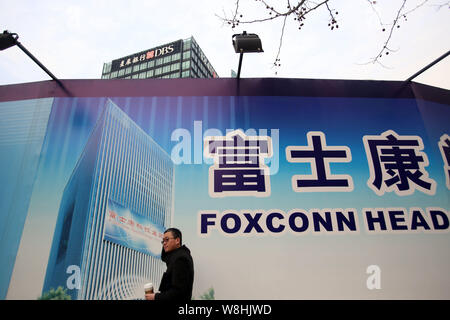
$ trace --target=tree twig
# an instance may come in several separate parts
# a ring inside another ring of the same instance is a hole
[[[299,29],[303,28],[305,18],[312,12],[323,6],[327,9],[330,16],[330,21],[328,25],[331,30],[339,27],[336,17],[338,12],[330,8],[329,4],[330,0],[313,1],[307,0],[295,0],[297,1],[286,0],[287,9],[280,9],[279,5],[276,9],[271,5],[269,0],[257,0],[257,3],[265,7],[270,16],[260,17],[253,19],[243,19],[239,0],[235,0],[235,9],[231,13],[231,19],[224,12],[223,16],[216,15],[220,20],[234,28],[242,24],[248,24],[268,22],[276,19],[283,18],[283,20],[277,53],[272,67],[280,67],[280,58],[287,18],[292,15],[299,25]],[[402,1],[401,5],[397,11],[392,24],[383,22],[382,18],[376,7],[376,1],[367,0],[374,13],[377,17],[380,24],[384,31],[389,30],[382,47],[379,51],[378,54],[365,64],[373,63],[377,63],[383,67],[389,68],[378,60],[383,56],[396,51],[390,45],[395,29],[400,28],[399,21],[402,17],[406,20],[408,15],[424,5],[430,0],[423,0],[412,9],[406,10],[406,0]],[[440,8],[450,5],[450,1],[447,1],[437,7]],[[290,5],[292,1],[295,5]]]
[[[400,27],[398,23],[400,18],[403,17],[406,19],[407,15],[421,7],[425,4],[428,0],[423,1],[415,7],[405,12],[403,12],[406,4],[406,0],[403,0],[402,4],[398,10],[395,18],[390,28],[389,33],[385,41],[383,46],[376,56],[372,58],[371,62],[380,64],[381,66],[386,67],[385,65],[379,62],[379,58],[383,57],[383,54],[387,55],[391,52],[397,51],[388,47],[395,29]],[[373,10],[374,10],[379,18],[380,22],[382,26],[386,25],[381,20],[371,1],[369,1]],[[385,31],[384,27],[382,31]]]
[[[284,33],[286,22],[288,16],[285,16],[284,19],[281,32],[279,44],[278,50],[274,63],[274,67],[278,67],[281,66],[280,62],[280,56],[282,44]],[[277,74],[277,72],[274,73]]]

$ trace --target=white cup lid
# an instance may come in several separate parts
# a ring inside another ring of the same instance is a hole
[[[147,283],[144,285],[144,289],[148,289],[153,288],[153,284],[151,283]]]

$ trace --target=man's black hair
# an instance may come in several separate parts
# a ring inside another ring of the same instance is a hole
[[[180,247],[182,244],[182,233],[179,229],[175,228],[171,228],[167,229],[164,233],[171,232],[174,238],[179,238],[180,240]]]

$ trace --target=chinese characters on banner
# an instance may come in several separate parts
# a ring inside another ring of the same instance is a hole
[[[449,190],[450,190],[450,138],[448,134],[445,134],[441,136],[439,143],[439,146],[440,150],[444,163],[444,168],[446,179],[446,185]]]
[[[123,227],[134,232],[138,232],[143,235],[150,238],[155,238],[162,239],[163,235],[161,232],[148,226],[149,225],[144,225],[140,223],[133,220],[133,218],[127,218],[123,216],[118,215],[114,210],[109,209],[107,218],[110,222]]]
[[[264,158],[271,158],[273,150],[270,137],[246,136],[241,130],[236,130],[223,137],[206,137],[205,142],[205,155],[214,159],[214,165],[209,168],[209,193],[211,197],[217,197],[250,195],[260,197],[270,197],[270,177],[268,168],[264,163]],[[411,195],[416,190],[429,195],[434,195],[436,191],[436,182],[430,178],[426,169],[429,164],[427,155],[423,152],[424,146],[421,136],[414,136],[398,135],[394,130],[389,130],[379,135],[367,135],[362,138],[370,171],[370,177],[367,182],[368,187],[380,196],[387,192],[394,192],[400,196]],[[286,146],[286,160],[291,163],[310,163],[312,175],[293,175],[292,180],[292,189],[296,192],[353,192],[353,178],[349,175],[336,175],[331,173],[330,163],[343,162],[348,163],[352,161],[351,150],[346,146],[327,146],[325,133],[318,131],[309,131],[307,135],[308,146]],[[447,188],[450,189],[450,137],[445,133],[438,143],[444,164]]]
[[[297,162],[310,162],[312,173],[311,175],[294,175],[292,178],[292,187],[294,191],[299,192],[339,191],[353,191],[353,181],[350,175],[332,175],[330,171],[330,162],[351,162],[351,156],[349,147],[331,147],[326,145],[326,140],[324,132],[308,132],[307,136],[308,142],[308,146],[288,146],[286,149],[286,155],[288,162],[294,163]]]
[[[229,195],[234,196],[242,196],[251,195],[261,197],[265,197],[270,195],[270,190],[269,169],[264,163],[264,158],[268,158],[272,156],[272,147],[271,138],[266,136],[262,137],[247,136],[239,129],[228,134],[224,137],[210,137],[206,139],[205,148],[205,153],[207,157],[214,158],[214,164],[209,171],[209,194],[213,197],[221,197]]]
[[[422,140],[419,136],[400,136],[390,129],[379,136],[365,136],[363,138],[371,174],[368,185],[377,195],[382,195],[386,192],[390,192],[394,191],[397,195],[408,195],[413,193],[416,189],[430,195],[435,194],[436,186],[435,181],[429,178],[425,167],[429,165],[427,155],[421,151],[424,148]]]

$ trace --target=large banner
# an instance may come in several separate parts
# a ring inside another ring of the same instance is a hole
[[[75,96],[44,94],[35,88],[26,99],[21,99],[16,86],[0,103],[0,119],[5,119],[15,108],[31,120],[12,131],[13,122],[2,123],[1,155],[2,201],[2,261],[9,261],[1,270],[2,299],[35,299],[53,288],[63,287],[73,299],[130,299],[143,297],[143,284],[152,281],[157,289],[166,265],[160,260],[162,232],[173,225],[183,231],[183,242],[192,252],[195,266],[194,297],[198,298],[211,287],[218,299],[450,299],[450,293],[450,103],[448,90],[412,84],[401,94],[386,94],[399,84],[394,82],[323,81],[262,79],[242,80],[240,92],[234,91],[235,80],[193,80],[165,81],[160,80],[77,82],[72,87]],[[15,227],[3,230],[4,223]]]
[[[125,208],[111,200],[108,200],[104,229],[104,239],[146,254],[152,255],[157,258],[161,258],[161,241],[165,229],[161,226],[155,224],[136,213]]]

